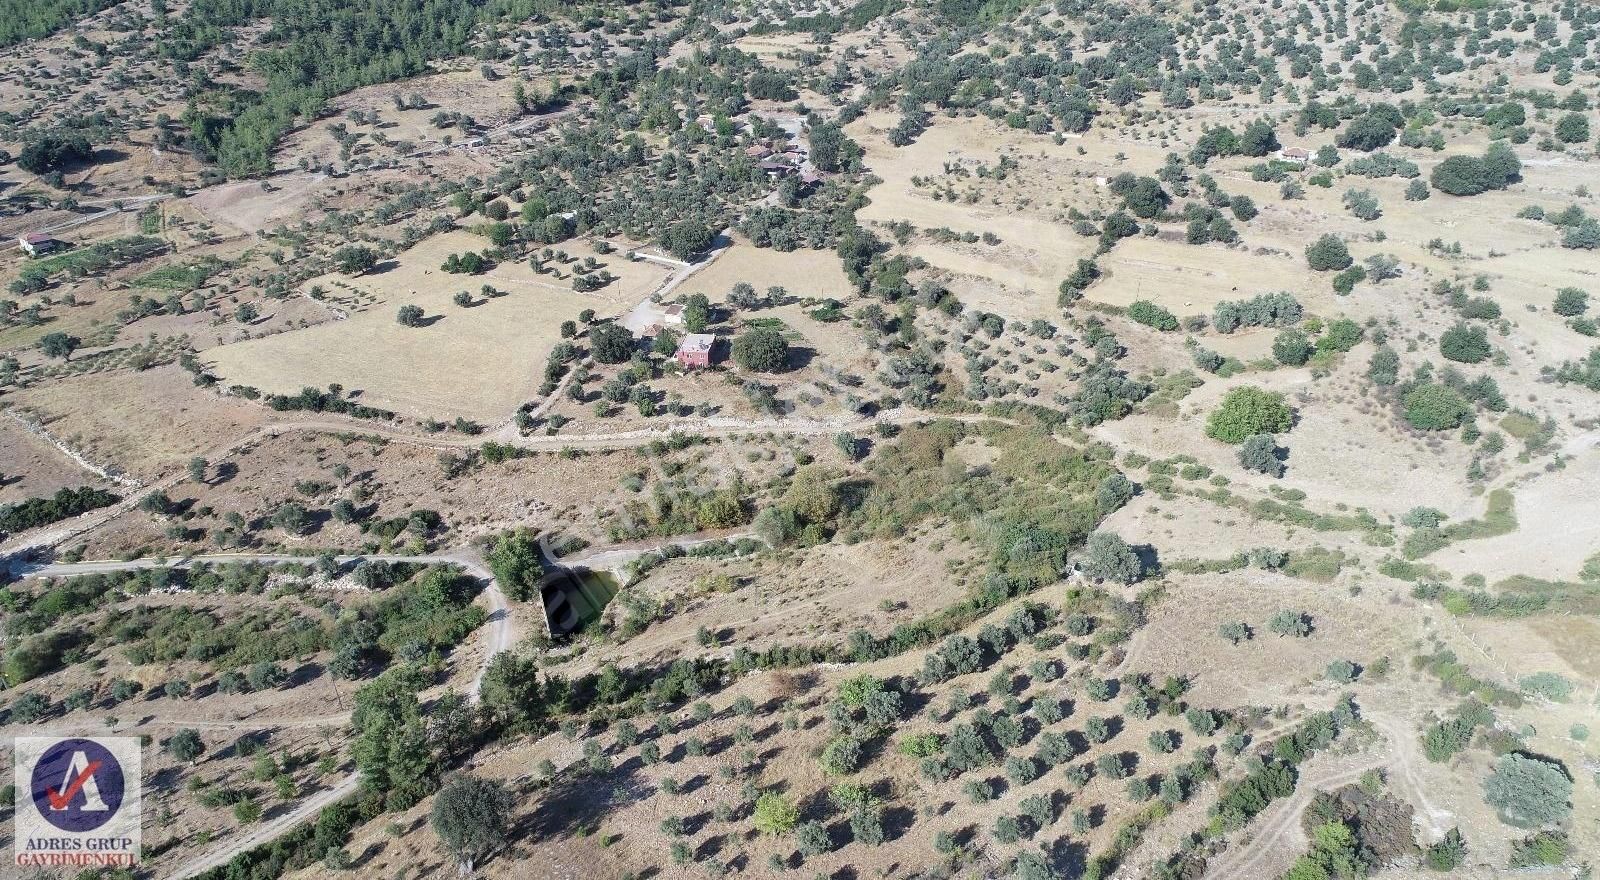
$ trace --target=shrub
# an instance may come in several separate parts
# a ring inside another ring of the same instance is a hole
[[[1440,340],[1441,354],[1447,359],[1458,362],[1477,364],[1488,358],[1492,351],[1485,328],[1478,326],[1470,326],[1459,322],[1443,334]]]
[[[1572,287],[1559,289],[1553,304],[1553,309],[1556,314],[1565,317],[1575,317],[1583,314],[1588,309],[1588,294],[1583,290]]]
[[[1354,681],[1358,675],[1360,670],[1355,664],[1348,660],[1341,659],[1329,663],[1325,670],[1325,677],[1331,681],[1342,684],[1348,684]]]
[[[1165,308],[1145,300],[1138,300],[1129,305],[1127,312],[1128,316],[1139,323],[1164,331],[1176,330],[1179,325],[1177,318]]]
[[[1562,765],[1555,761],[1514,752],[1502,756],[1484,783],[1485,801],[1496,810],[1501,821],[1513,826],[1527,828],[1560,823],[1566,819],[1571,810],[1572,782]]]
[[[1275,477],[1281,477],[1285,470],[1284,462],[1279,458],[1277,444],[1273,435],[1264,433],[1250,436],[1241,444],[1238,454],[1239,463],[1246,470],[1269,475]]]
[[[1303,308],[1294,296],[1286,292],[1262,294],[1249,300],[1219,302],[1213,311],[1212,324],[1220,333],[1230,333],[1242,327],[1289,327],[1299,323],[1303,315]]]
[[[1249,386],[1242,386],[1229,392],[1221,404],[1208,418],[1206,432],[1208,436],[1226,443],[1238,444],[1255,435],[1280,433],[1290,429],[1292,422],[1292,414],[1284,395]]]
[[[1471,412],[1471,406],[1461,394],[1454,389],[1438,383],[1426,383],[1409,391],[1404,398],[1405,418],[1409,424],[1420,430],[1447,430],[1459,427]]]
[[[795,827],[799,818],[799,812],[796,806],[786,798],[774,792],[768,792],[761,795],[756,802],[754,814],[754,823],[756,828],[765,834],[774,835],[787,833]]]
[[[1369,364],[1368,377],[1374,384],[1385,387],[1394,385],[1398,380],[1400,362],[1398,353],[1392,348],[1386,345],[1381,345],[1375,351]]]
[[[1340,295],[1349,295],[1357,284],[1366,279],[1367,275],[1366,270],[1360,266],[1350,266],[1335,276],[1332,282],[1332,286],[1335,292]]]
[[[1313,352],[1313,346],[1302,331],[1295,329],[1289,329],[1280,332],[1274,341],[1272,349],[1274,357],[1279,363],[1289,366],[1300,366],[1306,363]]]
[[[1290,636],[1303,637],[1309,634],[1311,629],[1308,615],[1302,612],[1285,609],[1279,611],[1269,620],[1268,627],[1270,631],[1280,636]]]

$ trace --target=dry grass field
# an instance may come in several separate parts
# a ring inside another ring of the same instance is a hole
[[[666,277],[666,269],[655,264],[600,254],[573,242],[563,248],[575,259],[594,257],[620,279],[596,293],[578,293],[523,264],[503,264],[476,276],[447,274],[439,268],[448,254],[482,250],[487,242],[472,233],[460,231],[430,238],[370,275],[356,278],[325,276],[305,285],[321,284],[337,301],[349,297],[361,307],[347,319],[207,350],[205,356],[225,383],[251,386],[270,393],[296,393],[302,388],[341,384],[363,403],[414,418],[468,418],[494,425],[535,394],[549,350],[560,340],[559,325],[589,308],[602,315],[614,314],[647,295]],[[395,313],[404,304],[423,308],[428,326],[407,328],[397,323]],[[473,304],[463,309],[451,301],[462,290],[472,295]],[[492,285],[504,295],[485,299],[481,286]]]

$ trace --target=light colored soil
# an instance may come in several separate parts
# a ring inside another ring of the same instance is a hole
[[[144,482],[183,465],[192,457],[224,445],[269,421],[269,412],[261,407],[219,397],[214,392],[194,387],[188,374],[175,365],[138,372],[121,372],[66,379],[17,392],[7,397],[13,406],[35,418],[56,435],[97,463],[111,463]]]
[[[29,432],[8,417],[0,416],[0,474],[4,475],[4,485],[0,487],[0,505],[16,503],[32,497],[50,496],[60,489],[84,486],[97,486],[110,489],[98,476],[76,465],[47,441]]]

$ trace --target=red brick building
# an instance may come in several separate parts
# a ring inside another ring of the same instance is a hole
[[[675,354],[676,361],[685,369],[710,367],[712,354],[715,343],[715,336],[708,334],[687,334],[680,343]]]

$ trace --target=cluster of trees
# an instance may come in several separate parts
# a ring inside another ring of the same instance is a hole
[[[70,518],[117,503],[120,499],[117,495],[94,487],[62,488],[49,498],[37,497],[0,508],[0,532],[14,533]]]
[[[1304,313],[1303,307],[1292,294],[1285,292],[1263,294],[1247,300],[1219,302],[1213,310],[1212,324],[1219,332],[1230,333],[1242,327],[1288,327],[1299,323]]]
[[[30,172],[42,175],[52,172],[66,170],[87,162],[94,157],[94,150],[86,136],[79,132],[51,131],[38,135],[26,143],[17,159],[18,166]]]
[[[70,23],[115,5],[117,0],[3,0],[0,4],[0,47],[7,47],[26,41],[50,35]]]
[[[190,145],[232,177],[266,174],[272,169],[271,153],[278,140],[297,120],[318,115],[329,98],[361,86],[407,78],[427,72],[430,60],[466,55],[481,26],[503,19],[521,21],[534,17],[546,5],[538,0],[498,0],[494,3],[444,6],[429,0],[308,0],[200,0],[187,8],[183,17],[174,21],[160,51],[170,58],[191,62],[224,41],[235,30],[261,18],[273,21],[275,39],[270,51],[263,51],[254,63],[267,82],[259,92],[218,87],[201,95],[182,116]]]
[[[1503,142],[1496,142],[1480,157],[1460,155],[1448,157],[1436,166],[1430,176],[1430,182],[1435,189],[1457,196],[1472,196],[1491,190],[1503,189],[1520,179],[1521,164],[1510,146]]]
[[[267,406],[278,411],[332,412],[359,418],[390,420],[396,417],[393,412],[357,403],[343,394],[343,389],[337,385],[332,385],[325,391],[308,386],[296,395],[268,395],[263,399]]]

